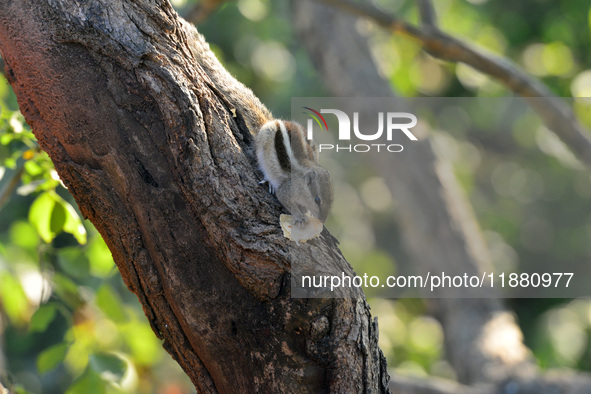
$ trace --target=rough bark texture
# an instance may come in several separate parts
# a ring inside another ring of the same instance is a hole
[[[167,1],[0,0],[0,51],[6,63],[6,75],[15,90],[22,112],[85,216],[96,226],[111,250],[125,283],[138,297],[154,331],[201,392],[387,392],[388,377],[385,362],[377,346],[377,325],[361,293],[357,299],[290,299],[289,252],[292,245],[284,239],[277,224],[281,206],[259,185],[249,144],[253,138],[245,126],[248,108],[233,108],[205,72],[196,54],[209,51],[195,36],[192,27],[180,20]],[[352,271],[326,232],[322,238],[301,247],[297,254],[309,265],[319,261],[346,272]]]

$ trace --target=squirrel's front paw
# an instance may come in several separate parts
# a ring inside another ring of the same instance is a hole
[[[294,225],[300,228],[302,228],[306,225],[307,221],[307,217],[305,215],[299,216],[295,216],[294,214]]]
[[[269,192],[270,194],[275,195],[275,189],[271,183],[271,182],[266,179],[264,179],[258,183],[261,185],[264,185],[266,183],[268,184]]]

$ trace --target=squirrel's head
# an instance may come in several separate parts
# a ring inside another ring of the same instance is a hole
[[[333,203],[333,191],[329,172],[325,169],[321,167],[316,167],[309,170],[304,174],[304,181],[308,192],[307,197],[309,200],[307,207],[312,215],[321,221],[325,222]]]

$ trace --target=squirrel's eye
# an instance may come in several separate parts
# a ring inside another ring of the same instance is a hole
[[[314,200],[317,205],[319,206],[321,203],[321,198],[317,196]]]

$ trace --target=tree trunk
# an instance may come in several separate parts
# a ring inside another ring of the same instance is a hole
[[[219,83],[228,76],[216,68],[206,43],[174,11],[167,0],[146,1],[0,0],[0,50],[5,61],[5,72],[18,97],[22,112],[85,216],[96,226],[111,250],[125,283],[138,297],[155,333],[201,392],[387,392],[386,362],[377,346],[377,323],[372,320],[364,297],[341,299],[291,299],[289,253],[294,246],[283,237],[277,221],[282,208],[259,183],[249,145],[253,138],[245,125],[252,115]],[[298,247],[298,256],[307,264],[322,262],[350,274],[351,270],[326,231],[321,238]],[[255,100],[244,86],[233,86],[243,98]]]

